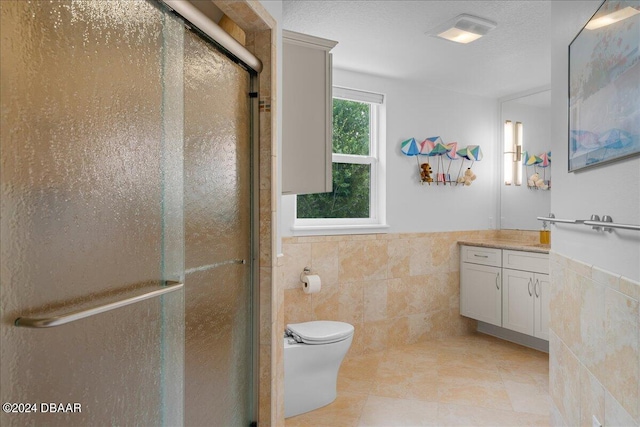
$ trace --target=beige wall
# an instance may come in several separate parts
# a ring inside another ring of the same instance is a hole
[[[640,426],[640,354],[639,350],[640,328],[640,283],[552,252],[551,257],[550,348],[550,393],[553,402],[552,425],[577,425],[590,426],[594,414],[603,425],[618,426]]]
[[[316,320],[336,320],[351,323],[355,328],[354,342],[348,356],[377,351],[393,346],[466,333],[475,329],[475,321],[459,316],[459,253],[457,241],[462,239],[492,237],[525,240],[537,239],[537,233],[484,230],[476,231],[429,233],[293,237],[284,239],[279,281],[284,290],[284,324]],[[310,267],[313,273],[320,275],[323,283],[321,292],[316,294],[304,294],[300,280],[300,274],[306,266]]]

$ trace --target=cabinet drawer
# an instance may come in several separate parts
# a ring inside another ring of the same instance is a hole
[[[548,274],[549,272],[549,261],[548,254],[534,253],[521,251],[503,250],[502,255],[502,267],[517,270]]]
[[[461,246],[461,261],[477,264],[500,267],[502,262],[501,254],[502,250],[500,249],[480,247],[468,246]]]

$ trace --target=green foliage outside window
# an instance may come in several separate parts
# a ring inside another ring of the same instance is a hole
[[[356,155],[369,155],[370,135],[369,129],[370,123],[370,105],[365,103],[358,102],[339,99],[333,99],[333,153]]]
[[[329,193],[302,195],[297,196],[297,218],[369,218],[370,196],[370,164],[333,163],[333,191]],[[333,153],[359,155],[369,155],[370,143],[370,104],[338,99],[333,99]]]

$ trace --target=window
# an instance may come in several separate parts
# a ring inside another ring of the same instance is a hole
[[[382,177],[381,153],[383,153],[384,134],[384,114],[383,95],[342,88],[333,87],[333,191],[329,193],[298,195],[296,202],[296,217],[294,229],[316,228],[320,226],[335,228],[373,228],[377,225],[384,226],[384,181]]]

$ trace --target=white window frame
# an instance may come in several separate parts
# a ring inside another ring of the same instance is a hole
[[[370,104],[370,148],[368,156],[332,153],[332,163],[365,164],[370,165],[370,195],[369,218],[297,218],[297,195],[294,204],[294,221],[292,229],[294,235],[335,234],[361,234],[386,232],[386,192],[385,161],[386,133],[386,106],[384,100],[384,95],[375,93],[333,86],[333,98],[342,99],[366,103]]]

